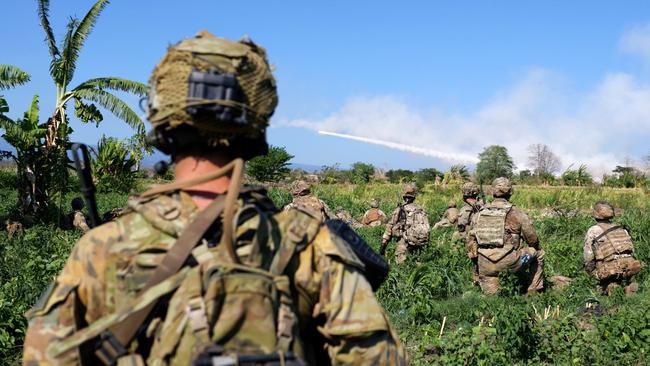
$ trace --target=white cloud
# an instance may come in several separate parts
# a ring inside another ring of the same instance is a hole
[[[446,153],[438,157],[450,164],[457,162],[459,156],[470,154],[476,156],[485,146],[497,144],[507,147],[519,168],[526,168],[527,148],[532,143],[545,143],[561,157],[563,168],[585,164],[597,178],[609,171],[626,156],[634,156],[632,146],[646,142],[650,137],[650,86],[632,75],[624,73],[608,73],[591,91],[578,95],[567,88],[560,77],[549,70],[532,69],[518,82],[497,93],[492,99],[475,110],[457,114],[444,111],[444,106],[434,106],[434,113],[417,110],[399,97],[381,96],[349,99],[339,110],[324,118],[292,120],[282,123],[287,125],[352,135],[364,138],[412,146],[418,149],[431,149]],[[621,39],[623,49],[647,55],[650,61],[650,26],[632,30]]]
[[[627,31],[621,38],[619,44],[620,49],[625,52],[642,56],[645,60],[650,61],[650,23],[645,25],[637,26]]]

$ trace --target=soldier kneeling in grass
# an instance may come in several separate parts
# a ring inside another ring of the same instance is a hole
[[[623,285],[626,294],[638,291],[638,285],[632,278],[640,271],[641,265],[634,255],[634,248],[631,236],[624,226],[612,223],[611,219],[615,216],[614,209],[608,202],[600,201],[593,206],[593,216],[598,222],[587,230],[583,249],[585,270],[598,280],[602,292],[608,295],[618,286]]]

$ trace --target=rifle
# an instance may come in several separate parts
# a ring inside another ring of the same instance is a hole
[[[80,182],[80,191],[88,208],[88,212],[90,219],[90,227],[92,228],[101,224],[102,222],[99,216],[95,195],[96,189],[93,182],[89,155],[87,145],[80,143],[74,143],[71,147],[72,154],[76,169]]]

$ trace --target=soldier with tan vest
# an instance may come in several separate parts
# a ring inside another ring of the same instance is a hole
[[[147,141],[172,158],[175,164],[175,182],[153,188],[130,200],[128,212],[87,232],[74,247],[64,269],[28,314],[29,324],[24,345],[24,365],[238,365],[242,366],[301,365],[406,365],[406,354],[385,312],[372,291],[380,284],[372,270],[380,267],[377,255],[346,225],[338,221],[323,224],[321,218],[307,209],[278,210],[263,189],[242,186],[244,160],[263,154],[268,150],[265,133],[277,103],[276,85],[264,49],[246,38],[235,43],[204,32],[170,47],[151,75],[148,115],[152,128]]]
[[[371,208],[366,211],[363,216],[361,222],[362,224],[367,226],[374,227],[379,226],[385,223],[387,218],[386,214],[379,208],[379,202],[377,199],[373,199],[370,203]]]
[[[641,270],[641,265],[634,255],[634,247],[631,236],[625,227],[611,222],[615,214],[614,209],[608,202],[600,201],[593,206],[593,216],[598,223],[589,228],[586,234],[583,249],[585,270],[598,280],[601,290],[605,294],[610,294],[615,287],[624,285],[625,293],[632,293],[638,291],[638,285],[632,278]]]
[[[528,280],[527,293],[534,293],[543,289],[543,274],[544,252],[539,243],[539,239],[529,218],[522,210],[509,202],[513,189],[511,181],[503,176],[494,180],[492,186],[494,200],[485,206],[475,215],[469,235],[469,245],[478,247],[478,264],[479,282],[483,292],[490,295],[499,292],[499,273],[509,270],[516,272],[528,271]],[[522,242],[528,245],[522,246]]]

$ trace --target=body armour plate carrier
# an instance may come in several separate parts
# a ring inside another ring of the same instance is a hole
[[[615,259],[617,255],[626,254],[633,254],[633,244],[630,236],[623,226],[614,226],[611,224],[598,224],[604,232],[595,239],[593,244],[594,248],[595,259],[598,261],[611,261]]]
[[[507,206],[499,207],[489,206],[482,209],[477,215],[476,222],[474,226],[474,231],[479,247],[493,248],[504,246],[505,226],[506,217],[513,205],[509,205]]]

